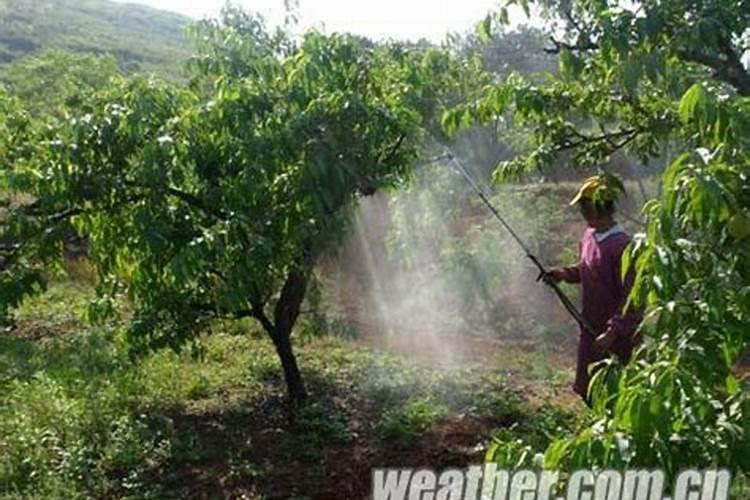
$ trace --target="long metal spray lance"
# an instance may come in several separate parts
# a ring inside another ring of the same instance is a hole
[[[540,277],[544,276],[548,273],[544,266],[512,228],[492,203],[484,192],[476,183],[471,176],[458,159],[454,157],[452,153],[447,153],[434,160],[444,159],[448,159],[456,169],[465,179],[491,212],[523,250],[528,258],[533,262],[540,272]],[[572,302],[556,283],[545,279],[544,282],[551,287],[565,308],[578,323],[583,328],[596,337],[597,333]]]

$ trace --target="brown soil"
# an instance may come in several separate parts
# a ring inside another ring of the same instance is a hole
[[[348,439],[327,441],[317,447],[308,441],[311,437],[290,416],[291,412],[284,402],[281,380],[277,392],[263,400],[245,400],[240,389],[234,389],[212,399],[197,401],[177,410],[171,416],[178,439],[185,439],[177,456],[184,456],[186,449],[201,450],[199,456],[167,465],[153,480],[161,485],[163,496],[178,498],[258,498],[271,499],[296,498],[357,500],[369,498],[371,490],[371,475],[374,468],[397,467],[426,467],[436,470],[482,463],[486,446],[497,429],[512,426],[518,417],[481,417],[466,414],[452,415],[432,425],[411,443],[383,439],[374,425],[381,417],[379,408],[358,394],[345,394],[321,380],[307,380],[313,401],[325,401],[343,410],[349,434]],[[567,386],[553,390],[542,381],[529,379],[523,373],[510,371],[507,378],[513,391],[524,396],[532,408],[549,402],[550,391],[554,404],[571,409],[581,404]],[[462,342],[464,361],[487,362],[500,351],[516,357],[538,348],[531,344],[507,344],[489,339],[475,338],[471,343]],[[409,355],[414,362],[435,364],[435,353],[400,342],[385,343],[374,336],[361,341],[371,347]],[[549,362],[558,367],[572,366],[568,350],[549,354]]]
[[[253,498],[275,499],[298,498],[349,500],[366,499],[370,495],[372,469],[380,467],[427,467],[438,470],[482,462],[485,445],[495,429],[514,423],[458,414],[433,425],[414,442],[401,444],[382,440],[369,424],[377,419],[370,414],[367,403],[352,409],[347,426],[353,431],[349,441],[335,443],[325,447],[315,456],[306,455],[307,444],[300,439],[298,425],[286,418],[281,397],[274,400],[242,402],[234,412],[220,407],[228,402],[183,408],[173,416],[175,431],[179,436],[190,436],[193,441],[184,445],[202,452],[189,463],[170,464],[153,480],[161,486],[163,496],[174,498]]]

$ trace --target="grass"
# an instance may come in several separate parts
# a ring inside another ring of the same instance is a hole
[[[0,470],[0,498],[158,497],[176,496],[213,488],[219,479],[255,499],[276,488],[292,495],[302,479],[289,478],[288,464],[301,468],[315,487],[326,491],[320,480],[354,464],[364,469],[393,460],[408,460],[402,453],[412,453],[414,459],[437,451],[458,461],[470,458],[448,449],[436,430],[442,425],[477,425],[465,431],[472,447],[488,439],[494,428],[515,424],[519,432],[539,426],[521,395],[509,387],[507,370],[485,367],[447,371],[426,366],[343,339],[311,336],[299,342],[298,355],[311,397],[291,421],[285,404],[283,379],[272,345],[247,322],[217,324],[202,340],[200,352],[157,351],[139,360],[130,359],[118,324],[93,329],[81,321],[91,295],[88,287],[57,281],[45,295],[27,303],[18,311],[16,332],[0,338]],[[567,422],[566,413],[552,416],[555,426]]]
[[[412,442],[423,432],[433,424],[445,418],[449,412],[447,407],[436,403],[431,397],[418,397],[407,402],[403,406],[394,408],[384,412],[381,424],[381,434],[386,439],[408,444]]]
[[[132,361],[114,331],[81,331],[76,333],[38,341],[5,337],[0,344],[2,374],[0,380],[3,394],[0,412],[0,441],[5,452],[0,460],[0,491],[25,495],[31,492],[46,497],[75,496],[80,493],[104,495],[114,491],[137,492],[146,486],[140,480],[173,458],[177,442],[170,414],[182,405],[215,395],[225,386],[242,387],[243,391],[253,394],[263,388],[263,375],[274,360],[266,351],[258,362],[250,363],[248,358],[253,351],[246,339],[218,334],[207,342],[204,360],[191,357],[189,353],[178,355],[168,351],[160,351],[138,362]]]

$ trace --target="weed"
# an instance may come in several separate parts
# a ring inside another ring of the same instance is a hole
[[[424,431],[432,425],[445,418],[448,413],[448,408],[435,402],[429,396],[410,400],[404,407],[386,411],[380,425],[380,431],[383,438],[390,440],[397,441],[402,444],[408,444],[412,442]]]

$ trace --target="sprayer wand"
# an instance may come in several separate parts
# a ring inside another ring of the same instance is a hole
[[[547,275],[547,270],[503,217],[484,192],[476,183],[468,172],[460,162],[451,153],[447,153],[433,160],[447,159],[453,164],[456,169],[466,180],[479,197],[489,209],[495,217],[509,233],[524,251],[527,257],[533,262],[540,272],[540,277]],[[551,287],[565,308],[579,324],[584,329],[594,336],[598,335],[589,322],[585,319],[572,302],[556,283],[545,279],[544,282]]]

